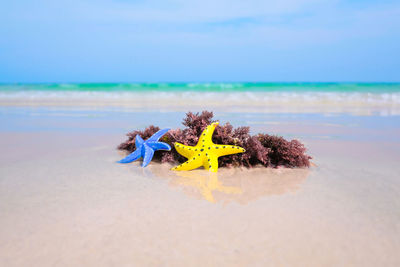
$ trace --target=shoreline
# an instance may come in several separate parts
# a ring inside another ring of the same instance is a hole
[[[43,91],[25,91],[23,92],[0,92],[0,106],[7,107],[56,107],[96,109],[107,108],[116,108],[130,110],[184,111],[196,109],[203,109],[231,112],[236,111],[240,112],[281,113],[348,113],[356,115],[365,115],[378,114],[383,116],[400,115],[400,92],[377,94],[372,93],[310,92],[194,92],[75,92],[61,91],[57,92]]]

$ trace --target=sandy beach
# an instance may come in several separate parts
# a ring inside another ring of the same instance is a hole
[[[214,267],[400,267],[400,1],[357,0],[329,1],[297,0],[268,1],[212,0],[207,1],[181,0],[155,1],[97,0],[23,1],[2,1],[0,11],[0,267]]]
[[[126,154],[116,150],[116,146],[124,140],[128,131],[146,127],[149,123],[163,126],[178,127],[185,111],[145,112],[101,107],[94,109],[81,108],[69,109],[61,107],[46,108],[38,107],[1,107],[0,162],[0,266],[9,266],[250,266],[398,266],[400,262],[400,208],[399,193],[400,125],[398,116],[359,116],[347,114],[299,113],[242,113],[216,112],[215,117],[233,124],[250,126],[253,132],[266,132],[299,139],[305,143],[314,165],[309,169],[222,169],[217,174],[211,175],[203,170],[176,173],[169,170],[170,165],[153,162],[145,170],[136,163],[122,165],[115,162]]]

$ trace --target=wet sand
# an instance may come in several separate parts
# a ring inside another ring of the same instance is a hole
[[[123,165],[114,163],[125,154],[114,149],[123,140],[128,129],[141,128],[150,117],[160,126],[166,117],[179,123],[183,114],[167,113],[155,117],[150,114],[114,112],[110,115],[82,116],[64,110],[53,116],[45,116],[47,110],[6,110],[0,115],[3,125],[0,132],[0,266],[161,266],[247,266],[251,265],[274,266],[398,266],[400,262],[400,202],[398,197],[400,192],[400,144],[397,133],[399,129],[390,122],[393,118],[371,117],[344,116],[337,119],[328,117],[324,118],[258,115],[238,116],[228,113],[215,114],[222,120],[229,120],[238,125],[246,121],[254,130],[282,134],[291,138],[297,137],[306,144],[315,165],[309,169],[223,169],[215,176],[201,170],[190,172],[171,172],[168,165],[152,162],[145,170],[137,163]]]

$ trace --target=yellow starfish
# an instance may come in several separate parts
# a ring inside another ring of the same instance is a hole
[[[210,171],[217,172],[218,168],[218,157],[231,154],[242,153],[246,150],[238,146],[226,145],[220,145],[212,143],[212,137],[215,127],[220,123],[216,122],[208,126],[202,133],[196,146],[187,146],[180,143],[175,143],[175,148],[177,152],[187,158],[189,159],[182,164],[171,169],[174,170],[190,170],[195,169],[201,166]]]

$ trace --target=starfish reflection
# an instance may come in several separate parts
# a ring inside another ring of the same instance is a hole
[[[212,203],[223,202],[221,203],[235,202],[241,204],[246,204],[266,196],[271,196],[284,195],[298,192],[304,182],[310,173],[310,169],[289,169],[283,168],[279,169],[265,168],[262,167],[249,169],[243,168],[221,168],[218,173],[213,173],[202,169],[183,172],[173,172],[169,171],[170,165],[166,164],[150,164],[149,167],[150,176],[162,178],[167,178],[171,187],[179,187],[187,196],[206,200]]]
[[[218,177],[218,173],[212,172],[207,172],[203,170],[198,170],[200,171],[182,172],[177,173],[177,178],[172,181],[172,183],[187,187],[192,187],[197,189],[205,200],[215,203],[215,199],[212,192],[221,192],[225,194],[242,194],[242,189],[239,187],[225,186],[219,181]]]

